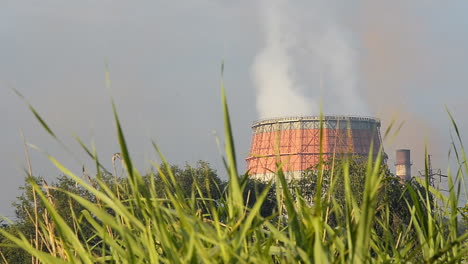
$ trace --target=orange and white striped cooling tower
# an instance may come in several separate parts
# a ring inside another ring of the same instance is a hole
[[[381,147],[380,120],[368,117],[342,116],[312,116],[310,117],[295,117],[263,120],[254,123],[252,127],[253,133],[250,154],[246,160],[248,165],[249,175],[254,178],[262,180],[270,180],[277,169],[277,163],[282,163],[282,168],[288,178],[296,178],[301,176],[303,171],[318,164],[321,152],[324,161],[335,155],[351,154],[368,157],[372,145],[374,159]],[[322,141],[320,138],[321,132],[322,130]]]

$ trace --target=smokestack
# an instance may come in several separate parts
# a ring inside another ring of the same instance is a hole
[[[408,149],[400,149],[396,150],[396,164],[395,162],[396,169],[396,176],[400,178],[401,182],[403,182],[407,181],[411,179],[411,167],[410,150]]]

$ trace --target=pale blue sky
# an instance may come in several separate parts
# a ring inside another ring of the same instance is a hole
[[[0,140],[0,163],[3,173],[0,188],[0,214],[13,215],[9,205],[19,193],[18,186],[23,183],[25,162],[20,134],[22,128],[29,142],[54,155],[79,174],[82,163],[91,166],[71,135],[75,133],[90,145],[94,141],[103,162],[110,167],[112,154],[118,150],[112,117],[109,94],[114,96],[134,158],[142,171],[155,156],[149,140],[155,139],[170,162],[181,164],[206,159],[224,175],[213,131],[222,136],[222,119],[219,90],[221,60],[225,61],[225,81],[231,110],[239,162],[244,167],[243,158],[248,154],[250,141],[250,125],[257,118],[255,90],[251,74],[251,66],[263,43],[258,1],[219,1],[213,0],[191,1],[120,1],[0,0],[0,121],[2,128]],[[337,1],[342,25],[357,43],[359,63],[364,65],[357,70],[360,92],[368,104],[371,114],[382,118],[384,128],[398,111],[407,124],[395,142],[387,148],[391,157],[395,148],[412,148],[415,166],[420,168],[425,135],[435,147],[433,151],[436,166],[446,166],[449,146],[449,122],[443,106],[448,106],[458,120],[463,136],[468,134],[466,115],[468,108],[468,21],[466,14],[468,3],[464,1],[422,1],[418,2],[394,1],[379,4],[374,1]],[[76,155],[72,158],[45,133],[19,98],[9,88],[14,87],[23,93]],[[33,170],[38,175],[53,179],[58,173],[40,152],[32,151]],[[110,93],[106,90],[104,81],[106,60],[110,66],[112,85]],[[325,110],[333,113],[333,98],[324,98]],[[306,88],[305,95],[315,94],[318,81]],[[304,12],[320,5],[301,2]]]

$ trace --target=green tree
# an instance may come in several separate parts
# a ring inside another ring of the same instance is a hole
[[[260,213],[263,217],[267,217],[273,215],[277,210],[276,187],[274,183],[269,187],[267,183],[253,179],[248,177],[244,177],[243,186],[244,184],[243,193],[243,198],[249,208],[253,207],[257,202],[257,196],[261,194],[266,188],[270,188],[268,191],[267,198],[263,202],[261,206]]]
[[[25,179],[24,185],[20,187],[21,194],[13,204],[17,221],[10,225],[2,222],[0,228],[17,234],[21,233],[33,243],[37,243],[46,251],[50,250],[50,245],[41,237],[36,235],[36,228],[42,228],[37,225],[36,217],[47,224],[49,216],[43,203],[35,193],[32,186],[33,182],[40,187],[68,225],[75,228],[81,239],[92,245],[94,231],[91,225],[79,216],[85,208],[66,193],[73,193],[94,203],[99,203],[95,196],[67,176],[61,175],[49,184],[39,177],[30,177]],[[222,194],[223,182],[217,175],[215,170],[210,167],[209,163],[200,160],[195,166],[186,165],[182,168],[175,165],[170,166],[175,178],[185,197],[210,197],[211,201],[219,200]],[[0,235],[0,252],[12,263],[31,263],[31,256],[21,249],[8,247],[8,240]],[[128,184],[126,177],[117,178],[118,185],[116,185],[114,176],[106,173],[100,173],[100,180],[111,190],[115,192],[119,189],[120,200],[125,201],[129,197],[122,197],[127,193],[125,189]],[[166,184],[162,179],[161,174],[152,174],[156,182],[157,192],[161,197],[165,197]],[[194,205],[206,210],[206,202],[201,202]],[[97,180],[88,178],[92,185],[99,186]],[[162,173],[168,169],[162,168]],[[46,228],[53,228],[53,225]]]
[[[299,193],[311,203],[315,194],[319,173],[322,173],[322,193],[329,195],[321,197],[323,201],[333,209],[330,211],[329,224],[334,225],[338,222],[336,218],[340,216],[340,210],[344,210],[345,200],[345,166],[348,170],[350,186],[354,199],[358,206],[361,206],[368,166],[367,161],[361,157],[355,156],[350,156],[338,159],[326,161],[323,165],[325,169],[321,172],[316,168],[311,168],[305,171],[300,179],[292,183]],[[382,163],[379,168],[378,174],[382,177],[382,181],[378,195],[376,216],[382,219],[386,217],[385,209],[389,211],[390,217],[389,222],[394,231],[400,230],[403,224],[407,224],[411,217],[408,204],[411,206],[415,201],[408,190],[409,188],[422,193],[425,195],[425,190],[415,179],[405,183],[400,182],[400,179],[391,173],[387,165]],[[331,192],[328,189],[333,188]]]
[[[468,203],[466,203],[464,207],[460,207],[459,209],[462,217],[462,221],[461,222],[462,226],[460,228],[462,233],[466,232],[467,229],[468,231]]]
[[[70,197],[67,193],[73,193],[94,203],[98,202],[94,196],[84,188],[66,176],[61,174],[50,184],[38,177],[27,177],[23,186],[20,187],[21,194],[13,204],[15,210],[16,220],[13,224],[1,227],[17,234],[21,233],[34,244],[38,245],[45,251],[49,252],[53,246],[48,244],[48,240],[43,237],[37,235],[41,228],[45,228],[55,233],[54,228],[44,204],[34,190],[33,184],[37,185],[47,195],[47,199],[52,202],[53,205],[67,224],[75,229],[81,239],[93,243],[92,240],[93,233],[91,225],[86,221],[76,221],[79,217],[84,207],[75,200]],[[31,257],[23,249],[12,248],[2,246],[0,249],[10,263],[31,263]],[[112,175],[104,174],[100,178],[109,186],[115,186]],[[37,222],[51,223],[49,226],[40,226]],[[0,237],[2,244],[8,244],[8,242],[4,237]]]
[[[154,177],[158,195],[162,198],[166,196],[166,191],[175,192],[175,185],[172,184],[169,174],[172,173],[178,186],[185,197],[191,197],[193,194],[196,197],[209,197],[216,200],[221,197],[223,189],[222,189],[225,184],[218,176],[216,170],[210,167],[209,163],[205,161],[198,161],[195,166],[187,164],[183,167],[176,165],[170,165],[167,167],[163,165],[157,173],[151,173],[145,176],[146,181],[149,182],[149,177]]]

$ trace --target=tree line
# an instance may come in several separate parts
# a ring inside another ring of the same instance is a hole
[[[20,187],[21,193],[13,204],[17,221],[10,223],[3,222],[1,228],[13,233],[22,234],[33,243],[41,244],[44,251],[50,252],[52,245],[48,245],[43,238],[37,236],[39,229],[55,230],[53,226],[38,226],[36,217],[47,219],[47,210],[33,190],[32,184],[39,185],[57,210],[69,225],[77,225],[75,219],[86,209],[79,203],[70,197],[69,193],[75,194],[95,204],[100,204],[99,198],[65,175],[61,175],[49,184],[40,177],[32,177],[26,178],[24,185]],[[182,167],[175,165],[163,166],[156,171],[143,176],[144,184],[154,183],[156,196],[162,200],[167,199],[167,187],[173,188],[173,193],[183,194],[177,199],[191,199],[201,215],[209,211],[209,207],[222,206],[219,202],[225,196],[228,183],[220,178],[217,172],[206,161],[198,161],[195,166],[186,165]],[[313,208],[312,197],[316,195],[318,183],[317,179],[321,179],[321,189],[324,195],[322,199],[324,203],[333,204],[332,209],[327,216],[328,223],[332,226],[340,221],[340,215],[339,210],[344,210],[346,197],[344,187],[345,182],[343,161],[335,161],[324,164],[324,169],[312,168],[304,172],[301,178],[288,182],[293,194],[304,199]],[[389,221],[391,227],[395,233],[401,231],[403,226],[407,225],[411,215],[408,204],[414,203],[415,196],[408,191],[408,186],[424,193],[424,189],[415,180],[403,184],[391,173],[386,165],[382,164],[379,172],[383,177],[383,182],[378,194],[376,216],[381,221]],[[245,175],[239,177],[242,187],[243,197],[246,204],[251,207],[255,205],[258,195],[268,188],[267,198],[262,202],[260,214],[274,221],[282,217],[278,203],[278,187],[275,182],[268,183],[254,180]],[[350,186],[358,204],[362,202],[361,198],[364,191],[367,163],[357,158],[351,158],[346,161],[348,165]],[[109,173],[101,172],[95,178],[84,175],[85,179],[93,184],[97,177],[100,182],[104,182],[106,187],[118,194],[119,199],[124,201],[132,197],[124,197],[129,193],[124,190],[130,186],[126,177],[116,177]],[[3,259],[13,263],[31,263],[31,257],[23,249],[10,247],[8,239],[0,234],[0,251]],[[82,221],[79,226],[74,227],[82,239],[93,245],[93,225],[87,221]],[[172,174],[178,184],[172,186],[166,172]],[[329,192],[329,188],[333,188],[333,192]],[[391,212],[385,216],[384,212]]]

